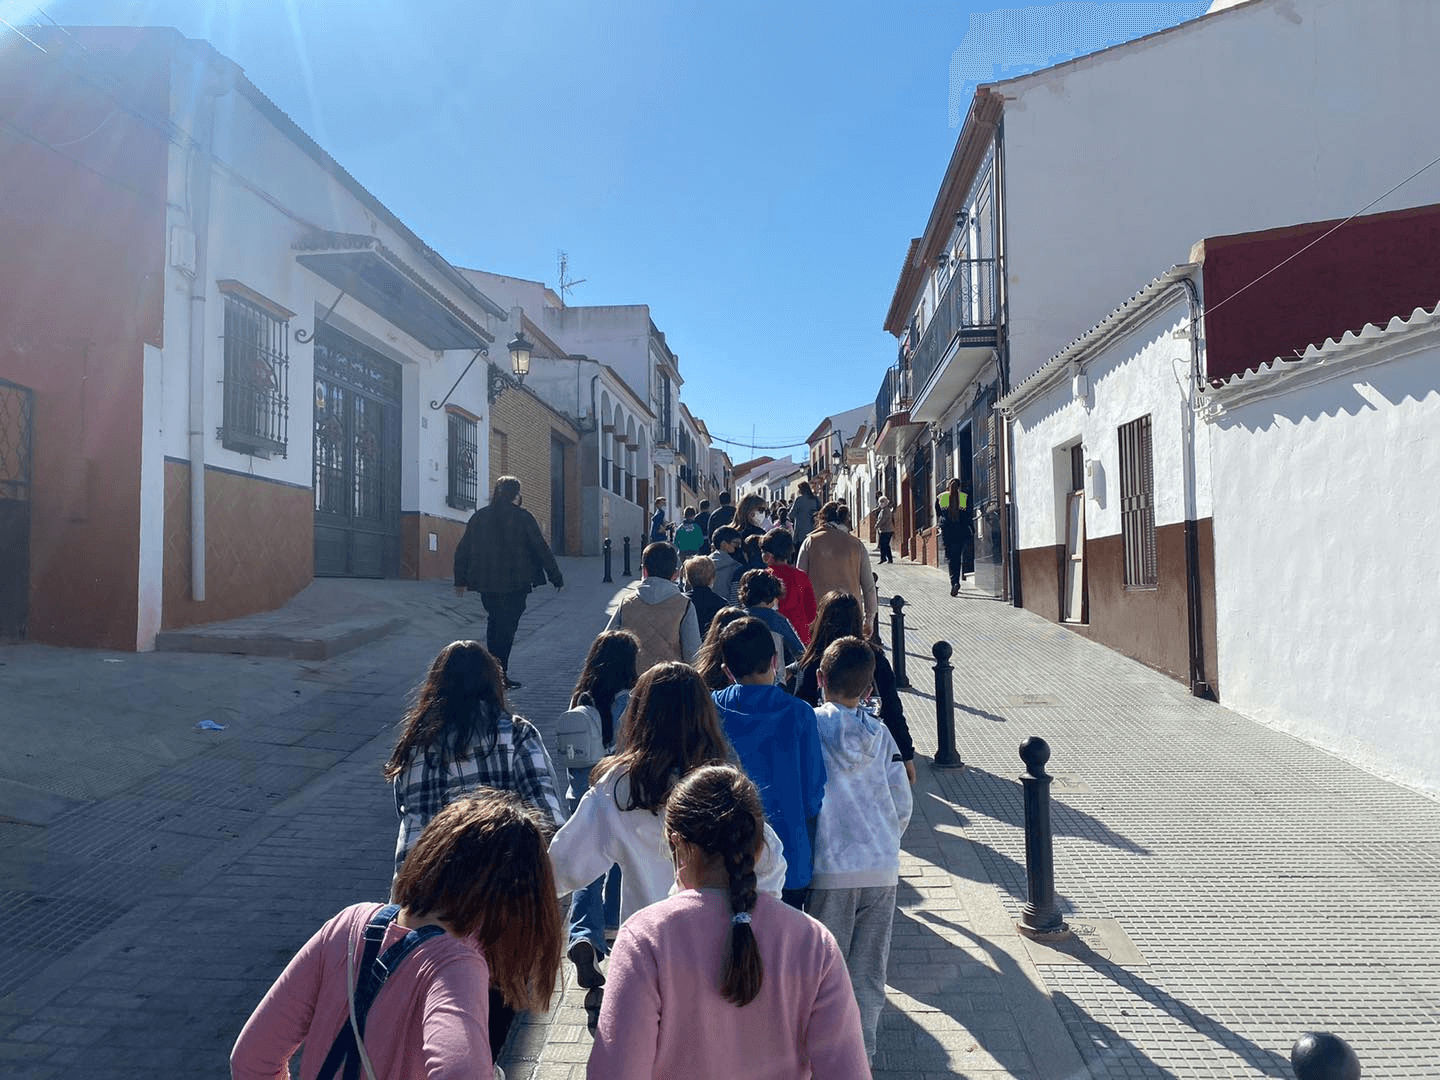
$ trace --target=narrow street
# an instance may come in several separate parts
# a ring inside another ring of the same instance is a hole
[[[876,1076],[884,1078],[1288,1077],[1288,1047],[1304,1029],[1342,1030],[1377,1076],[1429,1077],[1440,947],[1420,931],[1440,915],[1440,805],[1186,693],[1177,683],[1028,613],[968,594],[952,601],[940,571],[905,564],[881,569],[882,600],[898,592],[908,601],[907,711],[920,754],[934,753],[932,642],[953,643],[960,772],[921,766],[916,815],[908,832]],[[392,635],[325,662],[156,653],[124,657],[25,646],[0,653],[6,699],[34,724],[57,695],[71,704],[52,716],[43,744],[94,763],[112,755],[125,733],[104,723],[114,689],[101,678],[123,668],[129,707],[154,700],[156,759],[140,765],[118,755],[111,785],[47,786],[70,799],[47,824],[3,823],[5,898],[23,928],[0,952],[0,1061],[14,1078],[220,1075],[237,1029],[289,956],[324,919],[349,902],[386,893],[395,823],[388,787],[377,776],[407,694],[437,647],[456,635],[484,635],[476,598],[457,601],[442,584],[356,584],[357,603],[386,601],[410,620]],[[548,730],[622,580],[603,586],[598,560],[566,560],[567,590],[535,593],[516,648],[514,706]],[[1078,943],[1054,948],[1027,942],[1013,929],[1026,893],[1017,743],[1032,733],[1051,742],[1057,891]],[[521,1025],[504,1060],[509,1077],[582,1077],[589,1039],[567,965],[556,1011]],[[224,732],[191,731],[196,717],[226,716]]]

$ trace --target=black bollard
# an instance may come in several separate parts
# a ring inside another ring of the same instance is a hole
[[[612,561],[611,540],[607,535],[603,542],[603,574],[602,583],[610,583],[613,581],[612,574]]]
[[[897,595],[890,600],[892,611],[891,625],[892,629],[892,665],[898,689],[909,689],[911,685],[906,672],[905,633],[903,609],[906,603],[901,596]]]
[[[932,653],[935,659],[935,700],[937,735],[937,753],[932,761],[936,768],[961,768],[964,764],[955,746],[953,683],[953,666],[949,662],[954,650],[949,642],[941,640],[932,645]]]
[[[1291,1065],[1297,1080],[1358,1080],[1361,1076],[1361,1065],[1353,1049],[1342,1039],[1330,1033],[1310,1032],[1302,1035],[1296,1042],[1291,1052]]]
[[[628,535],[623,538],[623,576],[633,576],[631,565],[631,539]]]
[[[1044,770],[1050,756],[1050,748],[1044,739],[1031,735],[1020,744],[1019,754],[1028,771],[1020,778],[1023,788],[1026,865],[1028,896],[1017,928],[1026,936],[1054,940],[1071,934],[1055,902],[1053,847],[1050,817],[1050,785],[1053,778]]]

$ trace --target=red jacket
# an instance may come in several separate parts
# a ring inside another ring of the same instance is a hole
[[[808,574],[791,565],[777,562],[769,565],[768,569],[781,579],[785,587],[785,594],[779,602],[778,609],[793,625],[802,642],[808,646],[811,638],[811,626],[816,616],[818,607],[812,584]]]

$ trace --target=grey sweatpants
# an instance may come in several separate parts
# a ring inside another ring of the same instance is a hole
[[[834,937],[845,959],[859,1009],[865,1048],[872,1060],[875,1052],[878,1021],[884,1006],[887,971],[896,899],[896,886],[836,889],[811,889],[806,904],[806,912],[825,925]]]

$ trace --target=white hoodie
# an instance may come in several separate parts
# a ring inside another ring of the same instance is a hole
[[[666,842],[663,816],[644,809],[621,811],[620,804],[629,801],[628,774],[612,768],[584,795],[573,814],[551,840],[549,850],[559,896],[587,884],[608,871],[612,864],[619,864],[621,871],[621,922],[641,908],[665,899],[675,889],[675,868]],[[787,869],[780,840],[767,823],[764,829],[766,844],[756,865],[757,889],[779,897]]]
[[[832,889],[893,886],[898,882],[900,840],[911,816],[913,802],[907,776],[896,743],[881,721],[867,710],[826,702],[815,709],[827,779],[817,829],[811,889]]]

